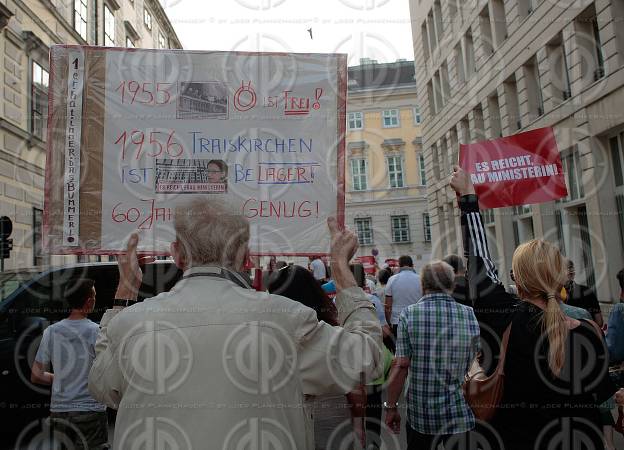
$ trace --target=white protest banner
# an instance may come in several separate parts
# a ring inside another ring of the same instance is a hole
[[[195,196],[221,199],[250,220],[252,255],[298,255],[326,253],[330,245],[325,220],[332,214],[344,223],[344,143],[346,80],[346,55],[331,54],[288,54],[126,49],[69,46],[54,46],[51,51],[51,69],[48,152],[44,225],[48,249],[53,253],[110,254],[123,250],[129,234],[139,231],[141,252],[165,255],[174,236],[173,223],[175,206]],[[80,178],[76,188],[78,215],[68,215],[67,181],[72,169]],[[81,118],[70,117],[72,76],[78,78],[76,98],[82,98]],[[77,138],[76,169],[68,166],[68,133]]]

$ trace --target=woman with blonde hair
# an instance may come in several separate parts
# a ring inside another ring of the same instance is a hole
[[[480,326],[485,369],[490,374],[496,369],[503,333],[510,328],[505,360],[503,398],[490,425],[489,439],[491,447],[507,450],[575,449],[600,450],[604,448],[599,410],[597,406],[615,393],[616,389],[608,375],[608,353],[600,330],[593,321],[572,319],[564,315],[559,304],[560,292],[566,281],[567,268],[566,261],[555,246],[543,240],[532,240],[519,246],[513,254],[512,267],[519,299],[506,292],[491,258],[475,192],[468,174],[456,166],[451,181],[451,187],[458,193],[465,250],[468,261],[468,274],[470,299]],[[476,432],[484,434],[488,427],[482,427]]]

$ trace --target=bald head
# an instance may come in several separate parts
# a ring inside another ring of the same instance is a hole
[[[423,294],[429,294],[437,292],[452,293],[454,286],[454,278],[455,276],[453,268],[447,263],[443,261],[437,260],[429,263],[424,266],[421,271],[421,279]]]

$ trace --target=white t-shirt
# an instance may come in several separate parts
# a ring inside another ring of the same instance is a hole
[[[418,302],[422,296],[422,289],[419,275],[412,268],[402,268],[400,272],[390,277],[385,289],[385,296],[392,296],[392,303],[391,324],[394,325],[398,324],[400,315],[403,309]]]
[[[325,266],[322,260],[320,259],[314,259],[310,264],[313,274],[315,279],[319,280],[323,280],[326,279],[326,271]]]
[[[54,375],[52,387],[50,412],[86,411],[105,411],[106,406],[93,398],[88,390],[88,376],[95,357],[95,344],[99,331],[99,326],[89,319],[75,320],[65,319],[52,325],[45,329],[35,359],[48,370],[52,367]]]

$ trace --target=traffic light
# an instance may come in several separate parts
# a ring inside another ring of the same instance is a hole
[[[7,259],[10,257],[10,253],[13,248],[13,239],[3,238],[0,241],[0,258]]]
[[[3,215],[0,219],[0,260],[2,264],[1,270],[3,270],[4,263],[3,259],[7,259],[10,257],[10,253],[13,248],[13,240],[8,238],[12,232],[12,222],[9,217]]]

